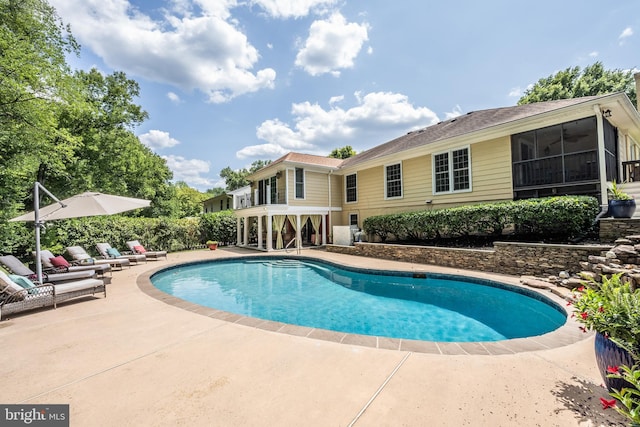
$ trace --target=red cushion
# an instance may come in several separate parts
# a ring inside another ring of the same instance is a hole
[[[133,248],[136,253],[141,253],[139,254],[146,253],[146,249],[141,245],[137,245],[133,247]]]
[[[48,259],[54,267],[69,267],[70,265],[66,259],[62,256],[57,256],[53,258]]]

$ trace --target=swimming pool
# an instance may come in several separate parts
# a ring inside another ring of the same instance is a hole
[[[204,306],[242,315],[291,324],[355,334],[428,341],[453,342],[495,341],[541,335],[559,328],[567,319],[564,309],[543,295],[530,290],[486,280],[450,275],[355,269],[309,258],[289,258],[266,256],[252,256],[180,265],[157,272],[151,276],[151,282],[158,289],[181,299]]]

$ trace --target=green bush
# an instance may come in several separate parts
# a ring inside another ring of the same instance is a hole
[[[382,242],[392,239],[400,241],[411,240],[425,240],[466,237],[471,235],[500,236],[508,230],[513,230],[514,235],[530,238],[534,237],[559,240],[568,240],[585,234],[592,230],[594,220],[599,212],[599,204],[596,198],[584,196],[561,196],[557,197],[469,205],[444,209],[382,215],[366,218],[362,226],[368,234],[377,236]]]

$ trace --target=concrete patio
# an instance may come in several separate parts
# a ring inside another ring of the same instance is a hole
[[[169,254],[167,261],[151,262],[113,273],[107,299],[99,296],[63,304],[57,308],[17,315],[0,322],[0,341],[2,348],[0,403],[70,404],[71,426],[210,426],[512,426],[596,426],[625,425],[624,419],[611,409],[602,410],[599,397],[608,397],[596,367],[592,336],[581,334],[569,344],[551,338],[538,340],[536,345],[519,344],[495,356],[481,349],[443,354],[441,347],[429,352],[412,342],[400,343],[399,350],[357,345],[329,334],[303,332],[283,325],[269,325],[239,316],[221,316],[218,312],[159,298],[142,291],[149,271],[175,263],[257,253],[250,251],[220,248],[216,251],[202,250]],[[461,273],[455,270],[334,254],[318,250],[304,250],[303,254],[361,267]],[[482,276],[517,284],[519,278],[482,274]]]

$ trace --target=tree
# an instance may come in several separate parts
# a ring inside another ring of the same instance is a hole
[[[581,70],[579,67],[568,68],[555,74],[541,79],[531,88],[526,90],[524,96],[518,101],[518,105],[544,101],[582,97],[617,92],[625,92],[635,107],[637,95],[632,71],[617,70],[605,70],[601,62],[597,62]]]
[[[40,164],[39,159],[47,157],[52,165],[59,165],[77,142],[58,131],[56,116],[60,105],[73,102],[70,92],[72,84],[71,74],[66,59],[66,54],[79,52],[79,48],[68,27],[64,26],[52,7],[45,0],[1,0],[0,5],[0,188],[1,211],[6,215],[11,215],[20,205],[32,187]]]
[[[328,157],[332,158],[341,159],[345,159],[353,156],[357,154],[356,153],[350,145],[341,148],[337,148],[332,151],[329,155]]]
[[[226,167],[220,171],[220,177],[225,179],[226,191],[231,191],[240,188],[249,184],[247,176],[270,164],[272,160],[256,160],[251,165],[249,171],[245,168],[237,170],[233,170],[229,167]]]

